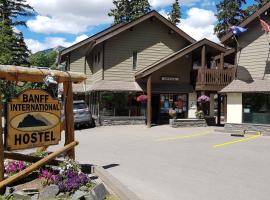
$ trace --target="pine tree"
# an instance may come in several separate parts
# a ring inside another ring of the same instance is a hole
[[[0,20],[6,20],[10,19],[12,22],[12,24],[10,25],[14,26],[21,25],[26,26],[26,22],[20,17],[31,16],[32,16],[34,11],[32,7],[29,4],[28,5],[26,0],[0,0]]]
[[[30,52],[26,45],[24,41],[24,37],[22,33],[21,32],[17,34],[16,35],[16,43],[13,50],[13,59],[12,64],[15,65],[28,66],[30,65],[28,60],[30,53]]]
[[[217,9],[217,13],[216,15],[218,20],[218,24],[215,27],[215,32],[218,36],[220,38],[226,34],[229,31],[230,25],[239,25],[248,15],[248,13],[244,10],[242,9],[242,5],[246,4],[246,1],[244,0],[222,0],[221,2],[216,5]]]
[[[148,1],[149,0],[131,0],[130,3],[130,21],[132,21],[151,11],[151,7]]]
[[[115,9],[111,9],[110,13],[108,13],[109,16],[113,16],[114,18],[114,24],[120,23],[123,22],[129,22],[134,20],[151,11],[151,7],[148,1],[149,0],[114,0],[113,3],[115,5]]]
[[[16,40],[16,37],[12,29],[10,20],[3,20],[5,21],[0,21],[0,64],[2,64],[11,65],[13,61],[13,56],[14,48]]]
[[[0,64],[19,65],[24,65],[22,66],[28,65],[28,61],[29,51],[24,41],[23,33],[14,33],[13,27],[20,25],[26,26],[26,24],[22,17],[29,16],[33,15],[33,8],[27,4],[26,5],[26,0],[0,0],[0,24],[1,28],[0,37],[0,50],[1,48],[0,57]]]
[[[247,12],[249,17],[251,15],[255,12],[265,4],[269,2],[270,2],[270,0],[253,0],[255,1],[253,5],[247,7],[246,12],[246,14]]]
[[[180,23],[181,13],[181,8],[179,4],[179,0],[175,0],[175,3],[172,4],[172,9],[170,13],[169,14],[169,22],[170,20],[173,24],[178,25],[176,24]]]

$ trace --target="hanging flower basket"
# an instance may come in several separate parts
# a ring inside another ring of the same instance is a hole
[[[137,100],[137,102],[143,103],[147,102],[147,95],[142,95],[138,96],[136,100]]]
[[[209,97],[205,95],[201,95],[198,99],[198,101],[199,103],[210,102],[210,98]]]

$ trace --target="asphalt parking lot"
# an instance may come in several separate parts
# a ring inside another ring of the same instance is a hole
[[[243,138],[233,137],[225,133],[215,132],[213,128],[190,128],[174,129],[167,126],[159,126],[148,129],[144,126],[114,126],[112,127],[101,127],[76,131],[76,138],[80,143],[76,149],[77,159],[82,163],[90,163],[105,166],[112,166],[107,170],[141,198],[147,200],[218,200],[268,200],[270,195],[269,185],[270,181],[270,175],[269,171],[270,167],[270,136],[247,135]]]

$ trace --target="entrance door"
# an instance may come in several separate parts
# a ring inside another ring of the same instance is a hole
[[[160,109],[159,111],[160,107],[160,96],[158,95],[153,95],[152,98],[152,124],[158,124],[159,122],[159,113]]]

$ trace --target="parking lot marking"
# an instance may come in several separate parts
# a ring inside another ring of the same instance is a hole
[[[230,141],[231,142],[227,142],[220,144],[215,145],[212,147],[217,148],[224,147],[224,146],[233,144],[246,141],[258,138],[258,137],[262,136],[261,133],[257,133],[257,135],[242,139]]]
[[[208,131],[210,132],[199,133],[195,134],[184,135],[173,137],[163,138],[155,140],[158,142],[165,141],[170,141],[182,139],[192,138],[195,137],[205,135],[212,133],[213,132]]]

